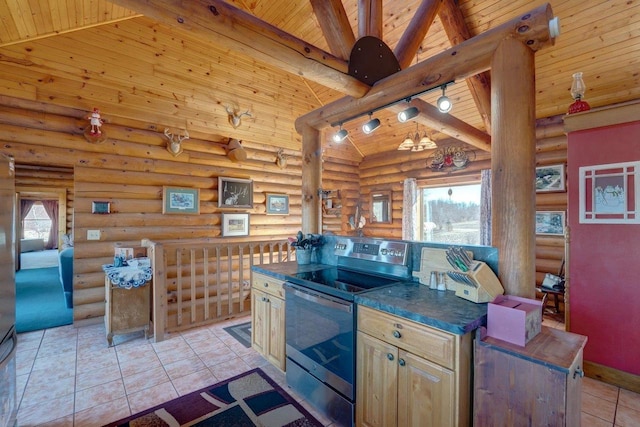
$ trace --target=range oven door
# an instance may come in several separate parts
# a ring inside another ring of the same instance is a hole
[[[339,392],[350,401],[354,401],[355,345],[355,322],[354,303],[286,282],[285,287],[286,302],[285,306],[286,340],[286,355],[316,378]]]

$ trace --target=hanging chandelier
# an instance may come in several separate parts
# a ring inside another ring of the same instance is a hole
[[[421,138],[418,129],[418,125],[416,122],[416,131],[413,137],[410,131],[401,144],[396,148],[399,150],[409,150],[415,152],[423,151],[429,149],[433,149],[437,148],[435,143],[426,133],[426,131],[424,131]]]
[[[447,169],[452,170],[458,170],[466,168],[471,161],[475,159],[475,152],[466,150],[462,147],[458,146],[448,146],[436,150],[427,160],[427,167],[433,170],[443,170]]]

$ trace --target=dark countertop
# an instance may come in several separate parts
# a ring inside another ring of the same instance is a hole
[[[403,282],[397,284],[356,295],[355,300],[357,304],[372,308],[405,318],[455,334],[462,335],[472,331],[486,324],[487,314],[487,303],[477,304],[456,296],[453,291],[443,291],[431,290],[427,286],[414,282]]]
[[[442,291],[432,290],[427,287],[416,282],[401,282],[397,284],[361,293],[355,296],[356,303],[408,319],[452,333],[462,335],[472,331],[486,324],[487,314],[487,303],[477,304],[456,296],[453,291]],[[259,272],[284,281],[290,276],[298,272],[305,272],[334,267],[330,265],[320,264],[299,265],[294,261],[282,263],[257,265],[252,267],[253,271]]]

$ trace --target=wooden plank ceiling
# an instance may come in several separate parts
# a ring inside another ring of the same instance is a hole
[[[164,0],[64,0],[30,1],[0,0],[0,87],[1,94],[89,109],[96,104],[117,121],[139,120],[141,110],[149,126],[187,128],[192,136],[213,139],[218,135],[248,139],[290,149],[300,149],[300,137],[292,126],[296,118],[347,95],[360,96],[368,89],[346,74],[351,44],[362,35],[377,35],[397,56],[404,68],[444,51],[465,38],[475,36],[542,5],[526,0],[341,0],[195,0],[188,2]],[[538,118],[564,114],[572,100],[569,93],[573,72],[582,71],[587,88],[586,100],[594,107],[629,101],[640,97],[640,2],[627,0],[591,1],[587,9],[583,0],[551,0],[550,4],[562,30],[554,45],[536,53],[536,114]],[[375,112],[383,125],[374,133],[366,136],[359,128],[369,117],[360,117],[344,123],[350,138],[340,145],[328,141],[332,131],[327,131],[325,145],[355,159],[396,149],[408,133],[427,133],[437,141],[450,141],[455,132],[434,124],[433,117],[400,124],[391,108]],[[482,93],[474,98],[472,89],[489,91],[490,72],[472,85],[460,80],[446,89],[455,104],[450,114],[458,122],[490,135],[489,122],[483,115]],[[305,41],[309,47],[308,58],[287,57],[269,58],[268,51],[274,47],[261,33],[275,30],[280,40]],[[226,110],[229,106],[252,112],[236,130],[227,123]],[[234,7],[257,18],[252,28],[260,34],[248,33],[237,19]],[[440,90],[421,95],[421,101],[434,105]],[[423,17],[417,22],[410,21],[417,15]]]

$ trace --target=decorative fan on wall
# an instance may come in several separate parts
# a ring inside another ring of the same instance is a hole
[[[437,148],[435,142],[426,134],[426,130],[421,137],[418,129],[418,125],[416,122],[416,133],[412,136],[410,132],[406,137],[402,143],[398,146],[397,150],[408,150],[416,152],[423,151],[429,149],[433,149]]]

